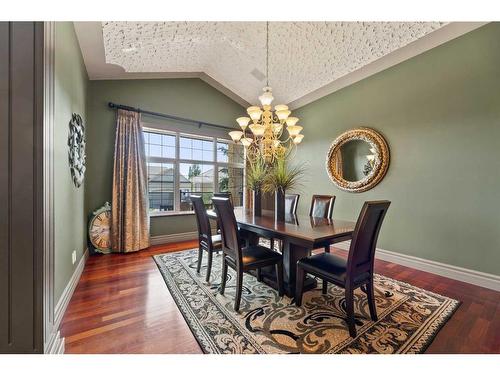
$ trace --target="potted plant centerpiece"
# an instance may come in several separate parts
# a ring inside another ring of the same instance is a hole
[[[284,150],[282,152],[278,153],[265,178],[263,186],[263,191],[268,192],[274,192],[275,198],[275,220],[280,221],[285,221],[285,194],[287,190],[296,189],[300,184],[300,178],[305,172],[303,165],[290,166],[288,162],[288,157],[289,153]]]
[[[262,157],[258,157],[248,161],[247,168],[247,173],[246,177],[247,183],[248,188],[252,190],[253,198],[253,212],[255,216],[262,216],[262,193],[265,179],[269,168]]]

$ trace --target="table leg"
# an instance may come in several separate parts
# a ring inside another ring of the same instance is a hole
[[[301,259],[310,255],[311,253],[311,249],[294,244],[284,240],[283,247],[284,282],[286,296],[295,297],[296,273],[297,262]],[[314,289],[317,285],[316,279],[311,277],[306,277],[304,284],[304,291]]]

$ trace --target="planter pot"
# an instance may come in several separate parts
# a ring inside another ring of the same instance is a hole
[[[275,191],[275,220],[278,221],[285,221],[285,192],[280,189],[279,189]]]
[[[262,216],[262,194],[261,190],[253,190],[253,212],[254,216]]]

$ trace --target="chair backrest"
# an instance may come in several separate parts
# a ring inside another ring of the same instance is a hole
[[[347,264],[347,278],[352,280],[357,276],[363,273],[368,272],[373,273],[374,257],[379,232],[384,218],[391,202],[386,200],[381,201],[366,201],[363,206],[357,221],[351,242]]]
[[[211,228],[210,223],[205,207],[202,197],[197,195],[191,195],[190,198],[195,212],[198,230],[199,236],[200,245],[205,246],[211,245]]]
[[[318,217],[328,218],[332,218],[334,204],[335,200],[335,196],[325,195],[313,195],[312,198],[309,216]]]
[[[293,214],[295,215],[297,211],[298,203],[300,196],[299,194],[285,194],[285,213]]]
[[[231,203],[228,198],[213,197],[212,200],[217,216],[222,238],[222,251],[239,263],[240,263],[242,256],[239,233],[237,224],[232,204]]]
[[[230,201],[234,208],[234,205],[233,198],[231,192],[220,192],[218,193],[214,193],[213,196],[216,197],[229,198]]]

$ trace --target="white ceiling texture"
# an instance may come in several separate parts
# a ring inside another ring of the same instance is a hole
[[[76,22],[75,26],[90,79],[107,79],[199,77],[244,105],[258,103],[257,99],[266,83],[266,22]],[[288,104],[293,108],[303,105],[472,30],[483,24],[476,23],[408,22],[270,22],[269,27],[269,84],[273,89],[276,104],[281,103]]]

